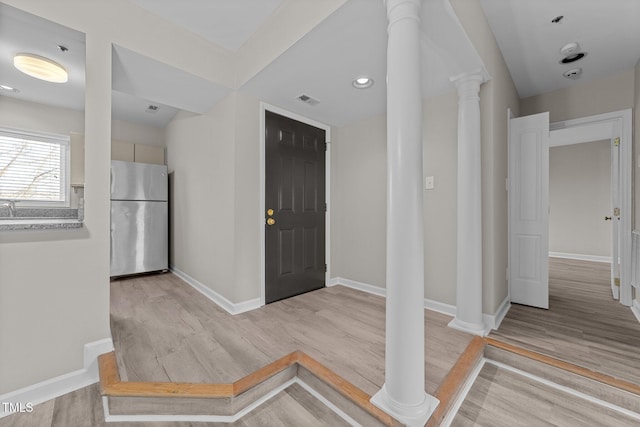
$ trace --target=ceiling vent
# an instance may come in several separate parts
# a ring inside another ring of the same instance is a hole
[[[581,76],[582,72],[582,68],[577,68],[566,71],[562,75],[566,78],[575,80],[579,78]]]
[[[320,101],[310,96],[305,94],[302,94],[295,98],[309,105],[314,106],[319,105]]]
[[[154,114],[159,110],[159,106],[155,105],[149,105],[146,110],[147,113]]]

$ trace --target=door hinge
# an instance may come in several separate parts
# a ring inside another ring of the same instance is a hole
[[[327,202],[326,204],[325,202],[324,207],[325,212],[327,212],[328,208],[327,207]]]
[[[621,208],[617,207],[615,209],[614,207],[613,214],[615,216],[620,216],[620,209]]]
[[[620,285],[620,278],[616,277],[615,279],[614,277],[614,286],[619,287]]]
[[[324,150],[326,153],[328,144],[327,142],[324,142]]]
[[[326,262],[324,266],[324,271],[327,272],[328,268]]]
[[[616,146],[620,146],[620,139],[621,138],[617,137],[614,140],[614,145]]]

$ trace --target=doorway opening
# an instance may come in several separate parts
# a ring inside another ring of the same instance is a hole
[[[266,104],[261,104],[261,174],[260,225],[264,231],[261,235],[261,260],[262,266],[261,305],[324,287],[329,277],[330,241],[330,211],[329,207],[330,193],[330,126]]]
[[[611,196],[611,217],[615,217],[613,223],[611,293],[623,305],[630,306],[632,302],[631,277],[631,178],[632,168],[631,109],[550,124],[547,113],[510,119],[509,134],[509,281],[511,302],[549,309],[549,263],[549,148],[603,140],[611,141]]]

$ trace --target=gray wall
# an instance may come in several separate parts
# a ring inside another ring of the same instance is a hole
[[[607,140],[550,148],[549,159],[549,248],[550,252],[611,257],[611,221],[604,221],[604,216],[611,216],[610,198],[611,194],[611,142]]]

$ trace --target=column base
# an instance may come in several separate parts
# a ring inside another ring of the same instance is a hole
[[[425,392],[424,395],[424,401],[420,404],[416,406],[410,406],[402,405],[392,400],[388,395],[384,384],[380,391],[371,398],[370,402],[377,407],[395,418],[402,423],[409,427],[423,427],[431,416],[439,404],[439,400]]]
[[[460,331],[461,331],[480,336],[486,336],[489,332],[486,327],[484,323],[478,323],[480,324],[465,322],[461,320],[456,317],[447,326]]]

